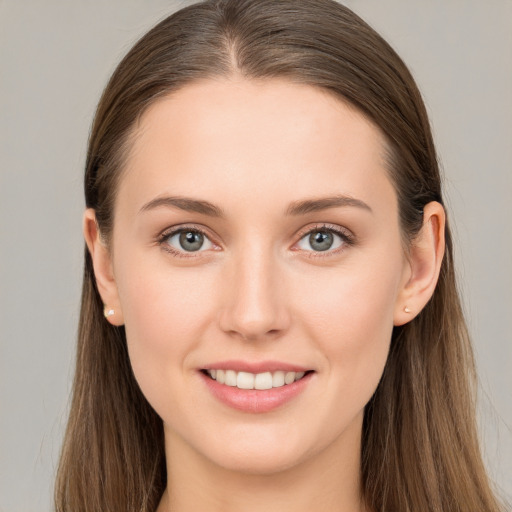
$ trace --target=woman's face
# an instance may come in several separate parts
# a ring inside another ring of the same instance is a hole
[[[267,473],[301,464],[328,449],[358,451],[364,407],[376,389],[386,361],[393,325],[404,306],[400,295],[410,273],[401,242],[396,195],[384,166],[384,142],[379,130],[355,110],[321,90],[280,80],[252,81],[241,79],[204,81],[190,85],[154,104],[141,118],[118,193],[114,218],[112,269],[134,374],[146,398],[164,421],[167,443],[191,447],[196,454],[221,467],[251,472]],[[216,370],[214,381],[206,370]],[[254,386],[271,389],[240,389]]]

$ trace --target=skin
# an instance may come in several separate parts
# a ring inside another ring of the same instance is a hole
[[[116,201],[111,252],[101,242],[92,209],[85,212],[84,233],[93,259],[99,291],[105,304],[116,311],[107,321],[125,326],[132,368],[143,393],[164,422],[169,485],[158,511],[292,511],[362,511],[359,470],[363,410],[378,385],[386,361],[393,326],[410,321],[426,305],[435,287],[444,250],[444,209],[436,202],[425,207],[423,229],[411,248],[404,249],[398,222],[397,199],[382,158],[385,141],[378,128],[353,108],[321,90],[280,80],[254,81],[235,77],[194,83],[152,105],[140,119]],[[277,410],[258,414],[239,411],[222,404],[208,391],[198,370],[225,359],[285,361],[315,370],[304,392]],[[162,231],[192,225],[204,230],[208,238],[199,252],[180,251],[188,258],[169,253],[169,244],[180,250],[177,238],[158,239]],[[224,211],[223,219],[166,205],[145,209],[144,205],[168,195],[206,200]],[[285,215],[291,203],[337,195],[356,199],[368,206],[343,205],[295,215]],[[315,251],[309,240],[310,230],[326,231],[325,225],[350,233],[352,244],[334,235],[334,249]]]

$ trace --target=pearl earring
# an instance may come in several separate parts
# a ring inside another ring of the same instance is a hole
[[[411,311],[408,306],[405,306],[404,308],[404,312],[406,313],[410,313]]]
[[[104,314],[105,318],[107,318],[115,314],[115,313],[114,309],[110,308],[109,309],[106,305],[104,308]]]

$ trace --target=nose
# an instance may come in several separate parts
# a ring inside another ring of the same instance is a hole
[[[254,341],[266,339],[274,339],[280,336],[288,329],[290,322],[290,316],[287,304],[286,290],[284,289],[278,266],[267,250],[266,256],[263,250],[256,249],[251,251],[246,251],[234,258],[229,273],[229,280],[225,283],[223,297],[223,304],[220,314],[220,325],[222,330],[230,335],[249,341]]]

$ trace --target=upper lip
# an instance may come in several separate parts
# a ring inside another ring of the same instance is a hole
[[[226,360],[208,364],[202,368],[206,370],[213,369],[217,370],[220,369],[225,370],[242,371],[255,374],[267,372],[283,371],[292,372],[305,372],[312,369],[301,365],[293,364],[285,362],[271,360],[255,362],[239,360]]]

